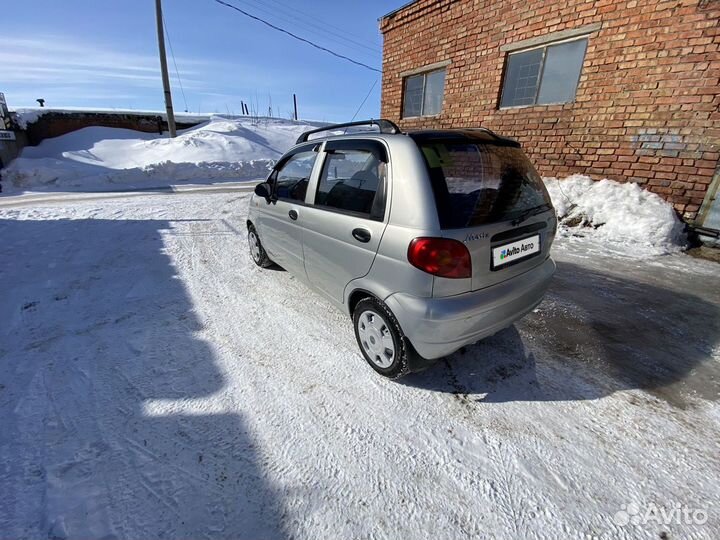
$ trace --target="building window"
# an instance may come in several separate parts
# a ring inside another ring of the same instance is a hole
[[[528,50],[508,54],[500,108],[522,106],[566,103],[574,101],[588,41],[586,37],[581,39],[548,45]]]
[[[404,80],[403,107],[402,118],[435,115],[441,112],[444,93],[445,73],[445,68],[405,77]]]

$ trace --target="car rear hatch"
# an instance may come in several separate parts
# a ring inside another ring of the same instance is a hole
[[[547,258],[556,228],[555,213],[542,180],[516,141],[499,137],[483,129],[445,132],[422,132],[411,135],[417,143],[426,161],[435,199],[443,237],[455,239],[463,243],[470,253],[472,266],[471,278],[462,281],[435,277],[434,296],[445,296],[484,288],[502,282],[538,266]]]

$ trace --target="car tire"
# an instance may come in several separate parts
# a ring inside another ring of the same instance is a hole
[[[394,315],[384,303],[372,296],[359,301],[353,312],[353,323],[356,339],[361,352],[366,360],[375,371],[384,376],[393,379],[401,377],[410,371],[409,352],[409,345]]]
[[[250,226],[248,229],[248,244],[251,257],[255,264],[263,268],[266,268],[272,265],[273,263],[267,255],[261,243],[258,235],[254,227]]]

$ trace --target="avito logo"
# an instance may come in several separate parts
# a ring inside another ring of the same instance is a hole
[[[528,251],[532,251],[534,248],[534,243],[530,242],[531,243],[523,244],[520,246],[515,246],[507,249],[503,249],[500,254],[500,260],[503,260],[509,257],[515,256]]]
[[[516,261],[520,261],[535,254],[540,253],[541,239],[539,234],[534,236],[519,240],[500,246],[492,248],[492,259],[493,269],[497,269],[501,266],[506,266]]]

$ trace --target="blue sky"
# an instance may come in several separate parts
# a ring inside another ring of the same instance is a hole
[[[350,120],[376,79],[377,83],[357,118],[379,116],[380,74],[333,57],[269,28],[211,0],[163,0],[164,16],[185,93],[184,100],[169,50],[168,55],[175,110],[197,112],[240,113],[240,101],[254,102],[264,114],[272,103],[273,115],[290,117],[293,91],[298,95],[300,118],[334,121]],[[162,110],[164,106],[159,69],[153,0],[37,0],[2,2],[3,31],[0,37],[0,91],[5,93],[10,108],[37,106],[35,98],[44,98],[48,107],[101,107]],[[382,40],[376,18],[402,5],[405,0],[226,0],[243,9],[339,53],[380,69]]]

